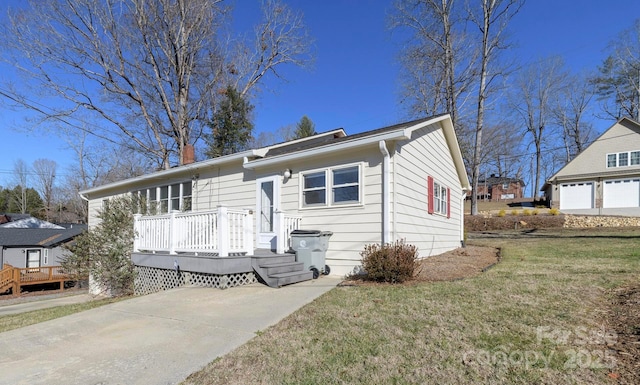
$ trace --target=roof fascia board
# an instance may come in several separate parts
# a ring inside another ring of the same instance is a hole
[[[265,155],[267,151],[266,149],[261,149],[257,150],[250,150],[225,156],[207,160],[156,172],[135,177],[80,191],[80,195],[85,197],[94,194],[111,190],[115,190],[135,184],[160,178],[168,178],[192,171],[197,171],[206,168],[231,162],[254,156],[261,157]]]

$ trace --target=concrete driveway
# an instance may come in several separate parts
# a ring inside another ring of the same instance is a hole
[[[173,384],[178,383],[216,358],[231,351],[254,337],[256,332],[267,328],[336,286],[341,280],[331,277],[323,277],[317,280],[304,282],[275,289],[256,284],[223,290],[197,287],[189,287],[143,296],[0,334],[0,384]]]

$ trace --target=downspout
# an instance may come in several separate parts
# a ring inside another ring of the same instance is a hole
[[[382,214],[382,228],[383,232],[382,237],[382,243],[386,244],[391,242],[390,225],[390,219],[391,215],[390,208],[390,154],[383,139],[379,143],[379,149],[383,156],[382,189],[382,201],[383,205]]]
[[[461,203],[460,208],[461,212],[460,229],[460,236],[461,246],[464,247],[466,246],[465,243],[466,242],[465,238],[464,221],[465,215],[464,213],[466,197],[468,192],[466,189],[463,189],[461,199]]]

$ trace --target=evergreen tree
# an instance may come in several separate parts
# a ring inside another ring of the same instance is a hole
[[[208,147],[206,155],[212,158],[232,154],[246,149],[252,138],[252,132],[254,127],[250,117],[253,107],[249,102],[245,100],[235,88],[228,86],[223,99],[208,125],[212,132],[205,137]]]
[[[305,114],[297,124],[296,127],[295,135],[294,139],[298,139],[308,137],[316,134],[315,125]]]
[[[130,259],[133,248],[133,242],[135,234],[133,216],[135,205],[132,196],[125,196],[110,199],[104,209],[99,211],[98,216],[101,220],[99,224],[88,231],[75,238],[75,242],[65,246],[66,251],[61,263],[63,268],[78,280],[86,279],[90,274],[98,286],[102,288],[106,294],[113,296],[127,295],[133,293],[135,274],[134,266]]]

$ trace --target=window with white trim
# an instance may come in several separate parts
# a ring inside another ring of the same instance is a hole
[[[333,183],[332,192],[332,203],[359,203],[359,166],[355,166],[341,169],[336,169],[332,170],[332,179]]]
[[[640,151],[631,151],[627,152],[611,153],[606,155],[607,163],[607,168],[621,167],[632,166],[636,166],[640,165]]]
[[[447,191],[446,187],[442,186],[438,183],[434,181],[434,211],[443,215],[447,215]]]
[[[44,249],[43,262],[44,265],[48,265],[49,263],[49,249]]]
[[[345,166],[328,168],[323,170],[315,170],[301,173],[301,207],[328,207],[341,205],[362,204],[361,168],[359,164],[358,165]]]
[[[304,206],[322,206],[326,205],[326,171],[317,172],[306,174],[302,174],[303,184],[302,201]]]
[[[133,193],[138,202],[138,213],[147,214],[164,214],[175,210],[180,211],[192,211],[192,181],[185,182],[169,185],[153,187],[146,189],[136,191]]]
[[[427,181],[427,197],[428,199],[427,206],[429,214],[440,214],[450,218],[450,192],[448,188],[439,182],[436,182],[432,176],[428,176]]]

